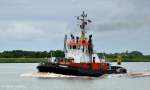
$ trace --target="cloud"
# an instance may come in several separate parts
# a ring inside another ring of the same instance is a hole
[[[46,0],[40,1],[42,0],[12,0],[14,1],[8,0],[0,0],[0,50],[13,49],[45,50],[55,49],[58,48],[63,47],[63,37],[66,32],[71,32],[75,33],[80,30],[76,26],[76,16],[80,15],[83,10],[88,13],[89,17],[92,21],[89,28],[89,32],[94,34],[96,41],[96,45],[103,45],[99,48],[109,48],[105,51],[112,52],[115,51],[110,48],[116,48],[115,50],[122,50],[119,48],[131,49],[135,49],[150,53],[149,43],[146,38],[150,38],[149,28],[150,18],[150,11],[149,13],[150,5],[150,0]],[[140,46],[135,47],[137,43]],[[138,37],[139,35],[138,40],[134,39]],[[125,45],[126,42],[129,45]],[[118,43],[115,42],[117,39]],[[114,41],[115,43],[110,42]]]
[[[33,21],[6,21],[8,22],[4,21],[6,22],[0,22],[1,23],[0,26],[0,39],[7,40],[20,40],[18,41],[23,40],[21,41],[27,40],[29,41],[41,39],[49,37],[58,37],[62,35],[65,30],[67,30],[67,24],[65,22],[61,22],[49,21],[50,22],[44,21],[39,21],[41,22],[35,21],[37,22]]]
[[[94,23],[91,27],[95,29],[95,30],[100,32],[107,31],[121,31],[119,30],[123,31],[121,30],[127,30],[131,31],[131,30],[135,31],[140,29],[140,27],[142,31],[142,28],[146,27],[150,28],[149,24],[150,22],[150,18],[142,18],[144,19],[130,20],[119,20],[117,21],[113,20],[115,21],[106,22],[98,23]]]
[[[34,50],[49,50],[53,48],[54,50],[57,47],[61,49],[63,48],[63,41],[65,33],[68,29],[68,24],[65,22],[58,21],[60,22],[54,21],[2,21],[0,25],[0,50],[10,50],[17,49]]]

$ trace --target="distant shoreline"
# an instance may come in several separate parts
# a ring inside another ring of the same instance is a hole
[[[34,63],[47,62],[47,59],[43,58],[0,58],[0,63]]]
[[[144,59],[138,58],[140,59],[136,58],[131,58],[133,59],[126,59],[121,61],[124,62],[150,62],[150,59]],[[111,62],[116,62],[118,60],[110,58],[109,58],[107,59],[106,60],[106,61]]]
[[[0,52],[0,63],[32,63],[47,62],[47,57],[52,57],[50,56],[57,57],[65,57],[65,55],[64,51],[60,50],[43,51],[33,51],[17,50],[12,50],[10,51],[6,51]],[[110,62],[114,62],[118,61],[115,59],[119,58],[120,55],[122,62],[150,62],[150,55],[145,55],[139,51],[129,51],[131,52],[125,51],[125,52],[117,53],[109,53],[109,54],[104,52],[102,53],[97,53],[98,57],[101,58],[105,58],[106,60],[106,61]]]
[[[47,58],[0,58],[0,63],[34,63],[47,62]],[[136,59],[124,60],[121,62],[150,62],[150,59],[143,59],[139,58],[141,59]],[[116,62],[116,59],[108,58],[107,57],[106,61],[111,62]]]

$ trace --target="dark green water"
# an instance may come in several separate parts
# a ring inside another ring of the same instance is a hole
[[[46,78],[28,77],[21,77],[21,74],[26,73],[32,73],[37,71],[36,69],[37,63],[5,63],[7,64],[2,63],[4,64],[0,64],[0,90],[150,90],[150,77],[139,77],[135,78],[129,77],[125,75],[107,75],[102,77],[96,78],[77,78],[79,77],[74,78],[70,77],[66,78]],[[139,63],[133,62],[135,63],[132,62],[128,63],[123,63],[123,66],[127,68],[129,73],[134,72],[141,72],[146,71],[146,72],[150,71],[150,63],[146,62],[137,62]]]

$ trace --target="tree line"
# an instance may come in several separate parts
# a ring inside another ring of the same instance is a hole
[[[48,58],[52,56],[55,57],[64,57],[64,52],[60,50],[45,51],[31,51],[17,50],[13,50],[11,51],[4,51],[0,53],[0,58],[46,58],[47,57]]]
[[[64,56],[64,51],[60,50],[43,51],[31,51],[17,50],[13,50],[11,51],[6,51],[0,52],[0,58],[48,58],[52,56],[55,57],[64,57],[65,55]],[[103,53],[97,53],[100,58],[104,58],[102,57],[104,56],[109,59],[116,59],[118,54],[122,55],[123,58],[127,60],[128,59],[150,59],[150,55],[143,55],[141,52],[137,51],[126,52],[128,51],[120,53],[109,53],[111,54]]]
[[[134,61],[143,61],[141,60],[145,61],[143,60],[147,61],[148,60],[149,62],[150,58],[150,55],[144,55],[142,52],[138,51],[130,51],[132,52],[125,51],[127,52],[115,53],[109,53],[111,54],[103,53],[98,53],[98,55],[101,59],[103,55],[104,56],[108,59],[112,61],[116,60],[119,54],[120,55],[121,55],[123,60],[125,61],[129,61],[129,62],[133,60]]]

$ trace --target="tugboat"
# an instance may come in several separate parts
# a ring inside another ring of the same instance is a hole
[[[105,74],[122,74],[127,73],[127,70],[124,68],[120,66],[111,66],[111,64],[107,62],[106,63],[104,59],[100,59],[96,53],[96,52],[93,48],[93,42],[92,35],[86,35],[86,28],[89,23],[92,21],[87,18],[87,14],[84,13],[84,10],[83,12],[80,16],[76,17],[78,18],[76,19],[80,21],[80,25],[79,26],[81,30],[81,32],[79,36],[76,36],[72,34],[68,36],[66,35],[65,34],[64,43],[64,49],[65,57],[63,58],[55,59],[54,57],[49,60],[46,62],[40,63],[37,67],[38,71],[41,72],[47,72],[66,75],[82,76],[97,77],[101,76]]]

